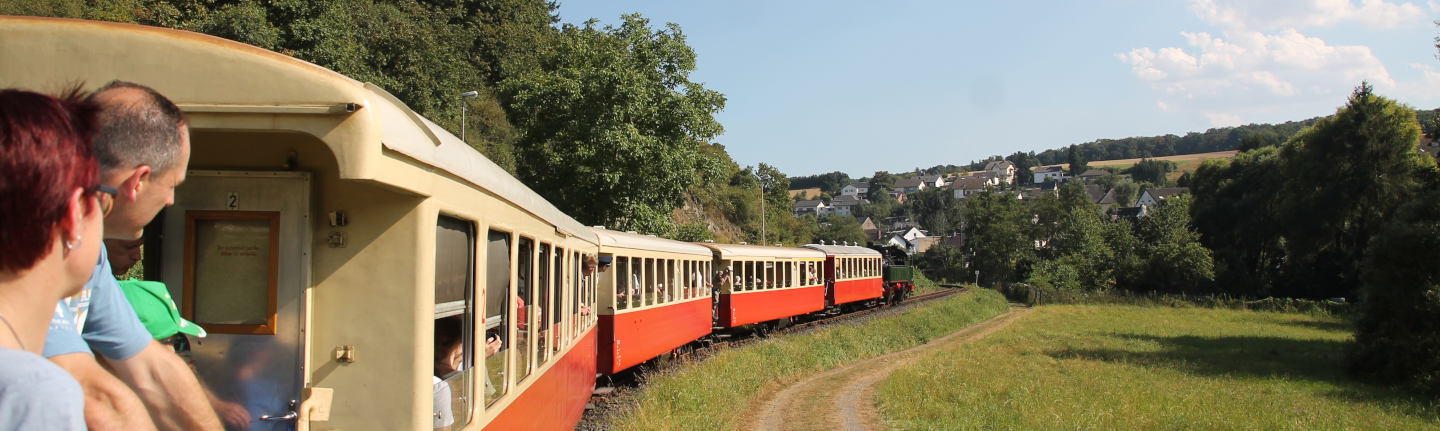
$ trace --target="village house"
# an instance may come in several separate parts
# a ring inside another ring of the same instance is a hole
[[[1153,188],[1145,190],[1137,201],[1137,206],[1142,206],[1153,207],[1168,198],[1182,194],[1188,193],[1188,188],[1182,187],[1173,187],[1169,188]]]
[[[867,195],[870,186],[868,182],[853,182],[848,184],[847,184],[841,188],[840,193],[842,196],[861,197]]]
[[[1088,169],[1079,176],[1083,183],[1094,183],[1098,179],[1107,175],[1111,174],[1111,172],[1103,169]]]
[[[815,215],[817,216],[827,214],[829,208],[822,200],[803,200],[795,203],[793,210],[796,217],[808,214]]]
[[[989,179],[977,176],[960,178],[950,185],[954,193],[954,197],[958,199],[964,199],[979,193],[984,192],[987,188],[991,186]]]
[[[830,207],[831,213],[835,215],[846,216],[852,216],[856,208],[862,205],[870,204],[868,200],[861,198],[857,198],[853,196],[841,196],[832,200]]]
[[[870,217],[866,217],[861,223],[862,231],[868,241],[878,241],[883,233]]]
[[[1064,169],[1057,165],[1055,166],[1043,166],[1032,169],[1033,177],[1033,183],[1038,184],[1044,183],[1048,181],[1059,182],[1063,181],[1065,177]]]
[[[1016,169],[1013,163],[1004,160],[988,162],[985,167],[985,171],[992,174],[1003,184],[1012,184],[1016,173]]]
[[[896,180],[893,185],[892,190],[907,194],[910,193],[914,193],[929,187],[925,184],[921,178],[913,177],[911,178],[905,178]]]
[[[926,188],[937,188],[944,187],[947,183],[944,177],[940,175],[923,175],[918,178],[924,183]]]

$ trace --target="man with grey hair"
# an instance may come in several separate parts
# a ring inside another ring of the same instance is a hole
[[[92,277],[80,294],[58,303],[47,336],[43,355],[69,372],[80,383],[86,397],[84,409],[88,427],[93,430],[118,429],[215,430],[222,428],[194,374],[173,350],[153,340],[121,292],[103,250]],[[113,209],[104,222],[104,238],[132,240],[140,237],[146,224],[163,208],[173,204],[175,188],[185,179],[190,150],[187,124],[178,107],[154,90],[137,84],[115,81],[97,90],[88,98],[101,107],[94,151],[100,165],[100,183],[119,190]],[[99,364],[103,359],[114,375]]]

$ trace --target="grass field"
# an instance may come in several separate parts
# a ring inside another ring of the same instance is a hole
[[[896,314],[822,328],[808,333],[779,336],[718,353],[705,360],[672,368],[649,378],[647,384],[604,420],[611,430],[708,430],[735,429],[745,421],[751,401],[769,391],[814,373],[835,368],[845,364],[918,345],[1004,312],[1008,307],[1003,296],[991,290],[977,289],[970,292],[923,304]]]
[[[1235,150],[1226,151],[1148,158],[1152,160],[1163,160],[1175,162],[1177,166],[1177,170],[1167,175],[1168,179],[1173,182],[1186,172],[1193,172],[1207,159],[1231,159],[1239,152]],[[1086,164],[1090,167],[1095,168],[1103,167],[1113,168],[1117,171],[1126,169],[1145,159],[1137,158],[1123,159],[1091,161]],[[1049,165],[1068,168],[1067,164]]]
[[[1395,430],[1440,429],[1440,414],[1434,402],[1396,390],[1362,383],[1347,378],[1341,367],[1344,345],[1351,340],[1349,324],[1337,318],[1277,313],[1196,308],[1067,305],[1039,307],[1011,326],[975,343],[919,359],[927,366],[901,369],[879,384],[877,399],[885,421],[896,429],[1288,429],[1376,429]]]

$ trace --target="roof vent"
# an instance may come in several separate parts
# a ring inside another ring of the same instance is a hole
[[[604,225],[596,225],[591,227],[598,229],[606,229]]]
[[[747,242],[741,241],[743,242],[739,242],[739,245],[747,245]]]
[[[631,231],[626,231],[626,233],[633,234],[637,234],[638,236],[638,232],[633,230],[629,230]]]
[[[708,239],[703,242],[707,243],[714,243],[714,240]]]

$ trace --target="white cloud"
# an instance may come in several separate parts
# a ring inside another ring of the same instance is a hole
[[[1203,114],[1209,121],[1213,127],[1229,127],[1238,126],[1243,124],[1239,115],[1231,113],[1217,113],[1207,112]]]
[[[1393,2],[1382,0],[1308,0],[1191,0],[1191,10],[1203,20],[1226,29],[1241,30],[1271,30],[1291,28],[1296,29],[1315,27],[1326,27],[1351,22],[1370,28],[1388,28],[1429,24],[1429,19],[1421,7],[1411,2]],[[1440,10],[1440,6],[1434,0],[1430,0],[1427,5],[1432,10]]]
[[[1134,76],[1147,84],[1160,95],[1160,102],[1171,112],[1205,112],[1204,116],[1213,124],[1236,124],[1241,114],[1250,115],[1278,105],[1337,105],[1344,102],[1339,96],[1347,93],[1362,80],[1368,80],[1380,91],[1394,90],[1397,85],[1384,65],[1367,46],[1330,45],[1320,38],[1305,36],[1292,28],[1274,34],[1246,31],[1229,31],[1220,36],[1204,32],[1182,32],[1187,47],[1139,48],[1117,55],[1120,61],[1129,65]]]

